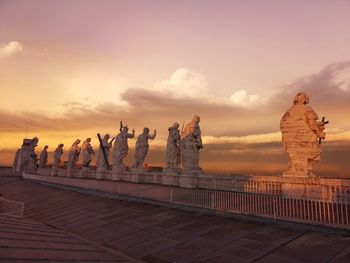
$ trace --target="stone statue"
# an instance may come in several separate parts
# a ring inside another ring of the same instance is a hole
[[[18,149],[17,150],[15,154],[14,163],[13,161],[12,171],[15,172],[16,172],[17,168],[18,164],[19,166],[19,161],[20,153],[21,149],[20,148]]]
[[[178,172],[181,160],[180,159],[180,138],[179,124],[175,122],[172,126],[168,128],[169,133],[167,142],[166,155],[166,167],[167,171],[172,172]]]
[[[61,161],[61,157],[63,154],[63,150],[64,144],[59,144],[57,148],[55,150],[53,156],[54,160],[53,162],[51,175],[56,175]]]
[[[116,136],[116,139],[114,144],[113,155],[113,170],[125,171],[127,166],[123,163],[123,159],[127,156],[129,147],[128,146],[128,139],[134,138],[135,132],[133,128],[132,133],[128,133],[129,128],[126,126],[122,126],[121,129],[120,133]]]
[[[195,115],[190,123],[187,124],[181,136],[181,145],[182,165],[185,173],[199,173],[203,171],[199,166],[199,150],[203,147],[201,135],[201,131],[199,126],[200,118],[199,116]]]
[[[83,161],[82,159],[83,168],[89,168],[91,161],[91,155],[94,155],[95,153],[91,145],[91,138],[87,138],[83,143],[82,148],[81,146],[82,155]]]
[[[80,139],[76,139],[74,143],[72,145],[69,151],[68,155],[68,159],[67,168],[70,169],[75,169],[78,161],[79,156],[81,151],[81,147],[79,145],[81,141]]]
[[[48,159],[48,155],[47,148],[48,150],[48,145],[45,145],[41,153],[40,152],[39,163],[39,168],[46,168],[47,163]]]
[[[102,149],[100,144],[97,156],[96,164],[97,166],[97,170],[100,171],[107,171],[108,169],[106,161],[105,161]],[[109,134],[105,134],[104,138],[102,140],[102,146],[105,150],[106,156],[108,160],[109,157],[109,151],[112,146],[112,144],[108,142],[110,135]]]
[[[38,166],[37,162],[38,160],[37,155],[35,152],[35,147],[37,147],[39,141],[38,137],[34,137],[33,139],[24,139],[20,155],[22,171],[28,172],[31,173],[35,173],[37,170],[37,166]]]
[[[282,134],[282,138],[284,147],[287,152],[289,159],[288,167],[283,176],[307,177],[312,175],[312,162],[320,160],[320,154],[321,152],[319,142],[319,138],[325,139],[324,127],[324,123],[318,121],[318,117],[312,108],[308,105],[310,100],[309,96],[306,93],[302,92],[295,95],[293,106],[285,113],[280,122],[280,127]]]
[[[138,170],[141,169],[142,171],[144,161],[146,156],[148,152],[149,147],[148,140],[151,139],[151,140],[155,139],[156,135],[156,130],[154,130],[154,134],[149,134],[149,128],[146,127],[143,129],[143,133],[139,135],[135,146],[135,158],[133,166],[133,168]]]

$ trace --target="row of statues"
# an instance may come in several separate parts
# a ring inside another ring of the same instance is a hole
[[[300,92],[294,97],[293,104],[287,111],[282,118],[280,122],[280,128],[282,135],[283,144],[289,158],[288,166],[284,174],[285,176],[300,177],[306,177],[313,176],[312,171],[312,166],[314,161],[319,161],[321,152],[320,145],[326,134],[324,132],[325,126],[328,122],[323,117],[321,122],[309,104],[310,100],[309,96],[305,92]],[[179,172],[181,164],[184,173],[201,173],[202,170],[199,165],[199,151],[203,146],[200,126],[199,128],[200,117],[196,115],[180,132],[179,128],[179,124],[175,123],[167,129],[169,133],[166,148],[166,171],[173,173]],[[97,171],[106,171],[110,168],[108,160],[111,148],[113,152],[113,162],[112,169],[115,171],[124,171],[128,169],[124,163],[124,159],[128,154],[128,139],[134,138],[135,134],[135,129],[129,134],[129,128],[121,124],[120,131],[118,135],[110,141],[110,135],[106,133],[102,139],[98,134],[100,145],[96,159]],[[18,171],[26,170],[31,171],[35,170],[37,166],[37,156],[35,153],[35,148],[38,143],[38,138],[34,136],[33,140],[25,139],[21,149],[17,152],[14,165]],[[82,142],[78,139],[73,143],[69,151],[67,169],[75,169],[81,152],[83,157],[83,169],[89,169],[91,158],[95,153],[91,145],[91,138],[87,138],[83,143],[82,147],[78,146]],[[154,140],[156,136],[156,129],[152,135],[148,128],[144,128],[143,133],[139,135],[135,147],[135,155],[134,162],[131,168],[137,170],[142,170],[145,159],[149,149],[149,140]],[[54,160],[52,169],[56,171],[59,166],[61,157],[63,153],[63,144],[59,144],[54,153]],[[47,163],[47,152],[48,146],[45,146],[39,157],[39,167],[44,168]],[[112,143],[115,138],[114,147]]]
[[[185,126],[180,134],[179,124],[175,123],[168,129],[169,133],[166,151],[166,171],[172,173],[176,173],[180,172],[180,166],[182,162],[183,171],[191,173],[197,173],[202,171],[199,165],[199,149],[203,147],[202,142],[199,124],[200,120],[199,116],[194,116],[193,120]],[[102,139],[98,134],[100,141],[100,145],[96,155],[96,161],[97,171],[106,171],[110,169],[109,160],[110,151],[112,151],[112,170],[117,171],[125,171],[129,168],[124,162],[125,157],[127,156],[129,151],[128,140],[134,138],[135,134],[135,129],[129,134],[129,128],[121,123],[120,131],[118,135],[111,140],[109,134],[105,134]],[[28,172],[35,172],[37,168],[46,168],[48,161],[48,147],[46,144],[38,157],[35,152],[35,148],[38,144],[39,139],[36,136],[32,139],[25,139],[21,149],[17,151],[13,167],[19,172],[25,171]],[[91,144],[91,138],[87,138],[80,147],[81,140],[77,139],[71,146],[68,153],[67,170],[72,170],[76,169],[79,158],[82,154],[82,167],[86,170],[90,169],[90,164],[92,160],[92,155],[96,154]],[[156,129],[151,135],[149,128],[145,127],[142,132],[138,137],[135,146],[135,155],[134,162],[131,169],[142,171],[145,159],[149,149],[149,140],[154,140],[157,133]],[[55,175],[60,165],[64,144],[59,144],[53,154],[53,159],[52,170]]]

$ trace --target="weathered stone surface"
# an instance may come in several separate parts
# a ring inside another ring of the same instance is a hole
[[[175,173],[179,172],[180,164],[181,161],[180,156],[180,136],[179,125],[178,123],[174,123],[171,128],[170,126],[168,129],[169,133],[167,142],[166,155],[166,167],[165,172],[168,174]]]
[[[323,139],[325,138],[324,127],[324,123],[319,121],[317,115],[312,108],[308,105],[310,100],[309,96],[302,92],[295,96],[293,105],[283,116],[280,123],[280,127],[282,134],[282,138],[284,147],[287,152],[289,159],[288,167],[283,176],[302,177],[308,177],[313,176],[312,171],[312,165],[314,161],[319,161],[321,152],[319,142],[319,138]]]
[[[70,149],[68,154],[67,171],[67,176],[70,177],[74,176],[74,171],[76,168],[76,167],[81,150],[81,148],[79,145],[81,141],[80,139],[77,139],[72,145]]]
[[[61,157],[63,153],[63,150],[64,144],[59,144],[57,148],[55,149],[53,157],[54,157],[54,161],[53,162],[51,175],[53,176],[57,175],[57,171],[59,167],[61,161]]]
[[[17,166],[18,164],[19,166],[19,158],[21,149],[20,148],[18,149],[17,150],[15,154],[15,157],[13,162],[12,169],[13,172],[16,172]]]
[[[104,158],[102,147],[105,151],[107,159],[108,159],[109,155],[110,148],[112,147],[112,144],[108,141],[110,137],[110,135],[109,134],[105,134],[104,138],[102,140],[102,145],[100,145],[97,156],[96,165],[97,166],[96,177],[98,179],[102,179],[103,177],[103,172],[107,171],[108,170],[108,166],[105,159]]]
[[[133,128],[132,133],[128,133],[129,129],[127,126],[122,126],[120,133],[117,135],[115,141],[113,151],[113,171],[121,171],[119,172],[125,171],[127,167],[123,162],[124,158],[127,156],[129,148],[128,143],[128,139],[134,138],[135,132]]]
[[[91,145],[91,138],[87,138],[83,143],[82,148],[81,146],[82,156],[82,160],[83,168],[89,168],[91,161],[91,156],[95,154],[95,153]]]
[[[181,145],[182,165],[185,173],[198,173],[203,172],[199,165],[199,150],[203,147],[201,135],[201,131],[199,126],[200,118],[199,116],[195,115],[190,123],[187,124],[181,136]]]
[[[151,140],[155,139],[156,135],[156,131],[155,129],[153,134],[149,134],[149,128],[145,127],[142,134],[139,135],[135,146],[135,158],[133,168],[135,170],[142,170],[143,168],[143,164],[149,149],[149,145],[148,140],[151,139]]]
[[[39,140],[36,136],[32,139],[23,139],[23,143],[21,147],[17,161],[16,171],[19,172],[24,172],[22,171],[29,172],[36,172],[37,170],[37,155],[35,152],[35,148],[37,145]]]
[[[48,150],[48,145],[45,145],[41,153],[40,152],[39,163],[39,168],[41,168],[41,169],[46,167],[48,160],[48,155],[47,148]]]
[[[334,233],[327,231],[307,230],[303,227],[290,224],[257,222],[218,217],[210,215],[147,204],[107,198],[55,188],[25,180],[12,181],[11,185],[6,177],[4,185],[0,175],[0,192],[9,198],[30,203],[25,208],[25,219],[8,219],[2,216],[0,220],[0,238],[3,242],[0,249],[0,257],[1,261],[36,262],[42,261],[59,262],[65,261],[70,262],[127,262],[133,259],[148,262],[341,262],[349,262],[350,241],[348,231]],[[109,258],[109,251],[118,256]],[[67,180],[76,180],[71,178],[61,178]],[[110,182],[106,182],[105,186],[110,186]]]

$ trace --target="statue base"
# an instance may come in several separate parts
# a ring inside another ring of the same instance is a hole
[[[162,176],[162,185],[168,185],[175,186],[179,185],[180,176],[178,176],[178,173],[176,176],[168,174],[166,174]]]
[[[184,175],[179,177],[179,186],[185,188],[197,188],[199,183],[199,179],[198,176],[194,176]]]
[[[181,169],[179,168],[164,168],[163,171],[164,174],[167,175],[172,176],[176,176],[180,175],[181,171]]]
[[[318,176],[316,174],[312,173],[295,173],[288,171],[287,171],[282,174],[282,177],[291,178],[318,178]]]

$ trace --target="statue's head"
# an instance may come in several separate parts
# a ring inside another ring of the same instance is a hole
[[[143,130],[144,135],[145,134],[149,134],[149,128],[145,127]]]
[[[32,140],[32,144],[35,146],[37,146],[39,139],[36,135]]]
[[[44,150],[48,149],[48,145],[45,145],[44,148]]]
[[[77,145],[82,141],[80,139],[76,139],[74,143],[73,144],[73,145]]]
[[[108,140],[110,137],[110,135],[108,133],[104,135],[104,139]]]
[[[179,123],[175,122],[172,126],[172,128],[177,129],[179,128]]]
[[[122,132],[127,133],[129,130],[128,126],[123,126],[122,131]]]
[[[294,98],[293,104],[295,105],[300,104],[298,105],[303,104],[308,104],[310,100],[310,98],[305,92],[301,92],[297,94]]]
[[[86,140],[85,141],[90,143],[91,142],[91,138],[86,138]]]
[[[58,145],[60,148],[63,148],[64,144],[63,145],[62,143]]]
[[[198,123],[200,122],[200,117],[197,115],[194,116],[192,121]]]

